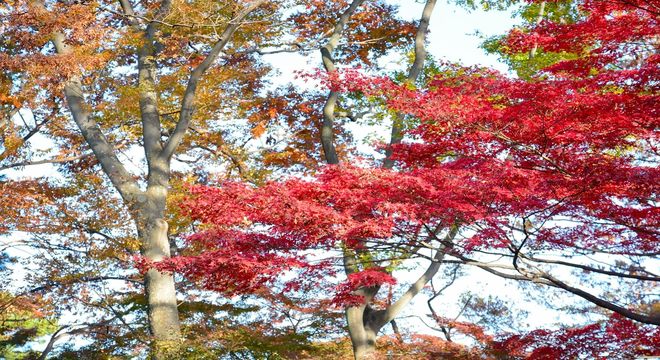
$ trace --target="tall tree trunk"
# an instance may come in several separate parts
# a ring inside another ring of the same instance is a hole
[[[167,345],[163,343],[179,340],[181,335],[179,322],[176,296],[173,275],[163,273],[151,268],[146,274],[144,280],[148,307],[149,327],[152,334],[158,346]],[[140,233],[143,254],[149,261],[158,261],[162,260],[170,255],[169,241],[167,235],[167,223],[161,218],[153,218],[153,213],[146,211],[142,216],[146,223]]]
[[[160,117],[158,108],[156,48],[159,20],[171,12],[172,0],[163,0],[153,18],[143,31],[130,1],[120,0],[120,4],[128,22],[135,32],[143,32],[145,43],[138,50],[138,83],[140,112],[143,128],[143,144],[148,167],[147,189],[143,192],[133,176],[118,159],[113,146],[104,135],[99,125],[90,115],[89,108],[85,103],[81,75],[73,77],[66,82],[64,89],[66,99],[74,120],[103,170],[119,193],[134,218],[141,243],[141,254],[150,261],[159,261],[171,256],[167,233],[168,227],[165,214],[170,172],[170,161],[187,130],[193,114],[197,85],[204,74],[212,65],[243,21],[250,13],[266,2],[266,0],[254,0],[245,5],[228,23],[202,62],[192,70],[182,101],[179,120],[169,138],[163,144]],[[144,278],[150,331],[154,339],[153,355],[156,359],[173,358],[169,350],[177,347],[181,334],[173,276],[152,269],[147,272]],[[64,33],[55,32],[52,41],[58,54],[70,54],[73,50]]]
[[[143,256],[150,261],[160,261],[170,256],[170,247],[168,237],[168,226],[165,217],[169,178],[169,170],[168,161],[157,157],[153,157],[149,159],[149,168],[148,185],[144,201],[139,208],[137,222],[142,245]],[[156,358],[164,357],[166,353],[175,348],[181,337],[176,295],[173,276],[163,273],[151,268],[145,275],[145,288],[148,307],[149,327],[155,341],[154,354]]]
[[[169,160],[157,156],[152,152],[147,153],[149,168],[148,186],[146,192],[141,190],[136,182],[116,156],[114,149],[91,116],[84,101],[82,85],[79,77],[73,77],[64,86],[65,97],[73,117],[83,136],[92,149],[103,170],[119,193],[135,218],[143,256],[152,261],[158,261],[170,256],[169,242],[167,236],[167,224],[165,220],[165,211],[169,174]],[[145,283],[149,320],[149,327],[156,342],[167,343],[181,337],[173,277],[169,275],[163,274],[151,269],[145,276]],[[55,33],[52,40],[59,54],[68,54],[73,50],[66,43],[64,33]]]

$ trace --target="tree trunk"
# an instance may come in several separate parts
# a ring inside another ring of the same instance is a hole
[[[345,312],[354,354],[355,360],[366,360],[375,359],[376,343],[376,338],[378,333],[383,326],[381,321],[382,315],[382,311],[375,311],[367,305],[348,307]]]
[[[150,164],[149,184],[139,211],[137,222],[142,245],[143,256],[150,261],[160,261],[170,256],[170,247],[168,237],[168,226],[165,220],[166,201],[168,190],[169,169],[166,162],[153,159]],[[173,276],[151,269],[145,275],[145,288],[148,307],[149,328],[154,340],[154,357],[158,359],[167,357],[166,354],[175,351],[181,339],[181,334],[176,295]]]
[[[148,308],[149,324],[150,330],[156,341],[168,341],[180,339],[180,327],[178,317],[177,303],[173,276],[169,274],[164,274],[156,270],[152,269],[145,274],[145,286]],[[170,255],[169,243],[167,236],[167,223],[162,219],[157,219],[149,223],[141,236],[143,243],[143,253],[146,258],[151,261],[159,261],[164,259]]]
[[[375,359],[375,342],[376,336],[374,332],[371,337],[369,335],[362,339],[352,339],[354,355],[356,360],[370,360]]]
[[[141,191],[136,181],[119,160],[112,145],[104,135],[95,120],[91,117],[83,95],[82,83],[79,77],[72,77],[64,86],[65,97],[74,120],[85,140],[90,146],[101,167],[121,196],[133,215],[136,222],[142,255],[152,261],[158,261],[170,256],[169,242],[167,236],[167,223],[165,219],[166,200],[169,182],[169,157],[162,157],[153,149],[159,146],[157,138],[145,136],[145,148],[149,171],[147,192]],[[145,277],[145,287],[148,309],[149,327],[155,341],[154,357],[158,359],[166,357],[158,355],[165,352],[158,349],[167,349],[176,344],[181,336],[173,276],[160,273],[155,270],[149,270]],[[58,54],[70,54],[73,50],[66,42],[64,33],[55,33],[52,40]],[[146,127],[155,126],[147,122]],[[157,111],[152,105],[151,111]]]

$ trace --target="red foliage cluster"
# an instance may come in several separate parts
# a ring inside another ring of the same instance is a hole
[[[381,268],[370,268],[359,272],[349,274],[347,277],[347,281],[341,284],[337,289],[337,293],[333,301],[335,304],[343,306],[356,306],[364,303],[365,299],[361,296],[355,295],[354,291],[364,288],[377,287],[386,284],[395,285],[397,280]]]
[[[329,167],[321,173],[316,181],[293,179],[282,183],[272,182],[260,188],[230,181],[219,187],[194,187],[190,198],[183,205],[188,214],[195,220],[212,225],[210,229],[191,236],[188,242],[204,250],[199,255],[173,258],[156,265],[161,270],[181,272],[190,278],[200,280],[206,288],[231,293],[250,292],[290,270],[299,269],[309,275],[313,272],[331,271],[332,261],[308,261],[309,250],[332,250],[339,242],[354,249],[365,245],[363,240],[387,242],[397,233],[418,229],[422,221],[435,217],[449,215],[443,207],[424,206],[424,198],[436,192],[431,185],[416,177],[400,175],[388,171],[353,167]],[[350,275],[347,283],[339,287],[338,302],[343,302],[342,295],[361,287],[394,282],[391,276],[379,269],[373,268]],[[314,278],[322,277],[318,273]]]
[[[505,354],[514,358],[559,360],[580,358],[599,359],[629,359],[640,355],[655,356],[660,356],[660,329],[654,326],[640,325],[615,314],[605,323],[596,323],[581,327],[557,330],[536,330],[524,335],[516,335],[499,342],[494,342],[491,346],[494,354]]]
[[[421,123],[410,134],[419,141],[397,145],[395,156],[405,171],[435,184],[453,181],[452,187],[457,196],[472,197],[472,209],[455,208],[465,222],[482,222],[486,225],[470,244],[496,246],[507,242],[501,231],[512,218],[525,218],[536,223],[562,218],[577,222],[573,227],[548,226],[537,234],[537,243],[561,247],[601,247],[614,252],[657,251],[660,214],[653,200],[658,192],[660,172],[653,159],[657,158],[658,129],[660,125],[658,87],[658,68],[660,57],[656,55],[658,44],[652,34],[657,34],[657,15],[622,2],[584,2],[585,20],[572,24],[542,23],[534,34],[515,32],[508,38],[512,51],[523,51],[536,44],[551,51],[576,52],[574,40],[583,47],[578,59],[562,61],[546,69],[532,81],[509,78],[488,70],[447,65],[426,89],[414,90],[385,78],[370,78],[353,71],[334,75],[328,82],[345,91],[358,91],[385,99],[390,109],[419,118]],[[540,40],[536,33],[546,34]],[[633,66],[628,61],[635,58]]]
[[[507,38],[510,48],[520,52],[536,45],[546,50],[579,53],[576,59],[563,61],[548,68],[531,81],[510,78],[492,71],[448,65],[423,89],[413,89],[384,78],[366,77],[355,71],[332,74],[328,81],[334,89],[359,92],[384,99],[390,109],[420,121],[408,134],[414,140],[395,146],[396,171],[374,167],[329,166],[312,180],[295,179],[269,183],[259,188],[228,182],[217,188],[197,187],[184,207],[195,220],[212,225],[212,229],[190,238],[207,250],[196,256],[169,260],[162,268],[182,271],[193,278],[202,279],[207,287],[218,290],[248,291],[273,279],[283,270],[309,266],[306,250],[331,250],[339,244],[354,251],[373,244],[389,249],[407,245],[404,234],[414,234],[430,224],[447,229],[456,225],[469,226],[474,232],[453,242],[453,254],[513,246],[522,237],[537,249],[566,250],[570,256],[575,249],[594,249],[619,254],[660,252],[658,203],[660,169],[656,166],[659,122],[657,17],[652,2],[617,2],[583,1],[584,18],[572,24],[541,23],[532,33],[514,32]],[[507,340],[500,345],[510,351],[538,354],[538,358],[592,351],[591,356],[601,356],[596,344],[606,349],[608,340],[647,346],[641,329],[628,321],[614,317],[605,328],[597,325],[550,334],[542,331]],[[350,275],[347,283],[339,287],[341,295],[363,287],[393,283],[392,277],[378,269]],[[594,348],[576,347],[574,353],[563,347],[575,339],[575,345],[594,340]],[[612,326],[631,328],[625,332],[610,330]],[[519,238],[510,236],[512,229],[518,232]],[[640,51],[649,46],[655,51]]]
[[[576,60],[559,63],[546,69],[546,71],[581,77],[593,74],[594,70],[601,70],[613,64],[619,65],[623,60],[644,68],[642,72],[634,71],[636,77],[656,76],[658,55],[652,55],[650,59],[644,59],[650,55],[656,53],[657,43],[647,43],[648,39],[653,39],[660,31],[660,24],[658,20],[660,13],[660,3],[656,0],[607,1],[591,0],[578,2],[578,7],[583,18],[574,23],[558,23],[543,21],[530,32],[513,31],[508,35],[507,46],[511,53],[527,52],[536,47],[552,52],[562,52],[584,54]]]

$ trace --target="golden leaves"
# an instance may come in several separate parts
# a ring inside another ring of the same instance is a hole
[[[266,127],[264,122],[260,122],[255,126],[253,127],[251,131],[254,138],[260,138],[266,131]]]

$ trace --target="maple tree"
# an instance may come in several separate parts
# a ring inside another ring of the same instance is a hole
[[[549,64],[532,63],[522,78],[511,78],[490,70],[446,64],[421,88],[414,87],[415,76],[403,83],[357,71],[336,71],[332,58],[333,42],[329,42],[323,57],[330,91],[320,139],[328,166],[311,180],[294,178],[258,186],[224,181],[219,187],[196,186],[183,206],[192,218],[210,226],[189,239],[192,253],[155,264],[161,270],[178,271],[206,288],[231,294],[253,291],[281,280],[282,272],[293,275],[282,291],[293,292],[317,282],[337,291],[332,303],[344,308],[355,358],[375,357],[376,335],[417,295],[445,263],[478,268],[500,277],[563,291],[596,306],[615,313],[607,325],[593,324],[552,334],[539,330],[503,341],[510,356],[541,358],[569,358],[583,354],[602,357],[613,349],[596,345],[610,342],[635,354],[657,354],[658,309],[652,291],[659,278],[648,267],[658,253],[658,107],[658,3],[654,1],[582,1],[570,3],[570,21],[542,18],[513,31],[499,41],[498,48],[506,58],[525,53],[532,61],[537,54],[564,54],[544,57]],[[341,92],[355,92],[380,100],[388,109],[416,125],[406,134],[414,141],[401,142],[396,128],[386,148],[386,166],[365,162],[361,166],[342,164],[333,144],[334,105]],[[400,290],[391,290],[399,284],[393,272],[405,259],[422,258],[432,261],[418,280]],[[343,267],[347,281],[336,285],[337,266]],[[451,324],[475,335],[480,332],[463,324]],[[318,260],[318,253],[335,253],[338,257]],[[334,30],[340,35],[344,24],[340,21]],[[350,18],[350,6],[341,19]],[[535,1],[537,9],[547,2]]]

